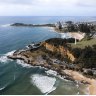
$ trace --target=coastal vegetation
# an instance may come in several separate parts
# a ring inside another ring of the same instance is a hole
[[[55,39],[50,39],[46,41],[49,44],[53,45],[57,47],[57,49],[58,49],[58,46],[60,46],[60,45],[64,47],[62,49],[65,48],[66,49],[66,52],[68,52],[67,49],[70,51],[71,54],[74,56],[74,58],[76,58],[76,59],[74,59],[73,64],[75,64],[75,66],[78,66],[80,68],[81,72],[83,68],[89,68],[92,69],[92,68],[96,68],[96,59],[95,58],[96,58],[96,45],[93,44],[93,45],[91,43],[92,47],[91,46],[85,46],[83,49],[77,47],[76,48],[72,48],[70,45],[67,44],[66,42],[68,42],[69,40],[67,41],[67,39],[57,39],[55,38]],[[59,51],[59,55],[57,55],[57,58],[58,58],[61,60],[63,59],[63,61],[65,56],[67,56],[67,59],[69,54],[67,54],[65,53],[66,55],[64,56],[64,52],[63,55],[60,53],[60,51]],[[56,56],[56,54],[58,53],[58,50],[55,49],[52,55],[51,55]],[[71,61],[70,60],[67,60],[67,62],[72,62],[72,58]],[[47,49],[49,48],[47,47]],[[62,56],[64,57],[62,58]],[[62,59],[60,59],[61,57]],[[61,43],[60,42],[61,41]],[[52,46],[51,47],[52,48]],[[55,50],[57,50],[55,51]],[[75,46],[75,45],[74,45]],[[49,49],[50,50],[50,49]],[[51,51],[52,52],[52,51]],[[57,52],[56,51],[57,51]],[[91,75],[92,75],[92,74]]]
[[[90,69],[95,68],[96,68],[96,45],[91,46],[93,47],[87,46],[83,49],[79,48],[74,48],[72,51],[73,55],[77,58],[75,62],[73,63],[78,64],[78,66],[80,66],[82,68],[92,68]]]
[[[90,38],[90,40],[87,39],[87,41],[85,38],[80,41],[76,43],[76,46],[74,43],[70,43],[72,48],[79,48],[84,49],[86,45],[87,46],[90,46],[91,47],[96,44],[96,38]]]

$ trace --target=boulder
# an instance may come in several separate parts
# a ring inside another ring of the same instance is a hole
[[[87,69],[83,68],[83,73],[87,75],[93,75],[92,69]]]

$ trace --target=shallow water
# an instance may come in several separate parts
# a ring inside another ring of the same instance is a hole
[[[14,60],[9,60],[6,56],[9,54],[13,54],[11,53],[15,50],[24,48],[24,47],[33,42],[38,42],[43,41],[49,38],[60,37],[60,35],[52,30],[52,29],[46,27],[46,28],[37,27],[39,28],[33,27],[35,28],[23,27],[12,27],[8,25],[16,22],[25,23],[41,24],[48,23],[54,23],[60,20],[73,20],[77,21],[82,20],[86,20],[84,21],[93,19],[92,20],[96,19],[95,17],[88,17],[84,19],[84,17],[44,17],[0,17],[0,94],[8,94],[6,95],[13,94],[34,94],[32,95],[38,94],[36,95],[43,94],[55,94],[53,95],[62,94],[85,94],[83,91],[85,87],[84,85],[80,84],[78,89],[76,85],[74,82],[63,80],[59,78],[55,75],[49,74],[46,73],[47,70],[42,68],[37,67],[33,67],[29,65],[25,64],[19,60],[13,61]],[[45,83],[45,82],[47,83],[42,85],[42,83]],[[35,81],[35,82],[32,81],[36,80]],[[39,80],[40,78],[40,82]]]

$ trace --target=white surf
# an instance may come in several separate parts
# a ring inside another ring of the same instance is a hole
[[[44,71],[48,74],[46,75],[50,75],[57,76],[57,72],[52,70]]]
[[[37,74],[33,75],[31,77],[31,80],[32,78],[31,83],[34,84],[42,93],[47,94],[55,90],[57,88],[55,87],[54,87],[56,80],[56,78],[52,77],[45,76]]]
[[[3,63],[7,63],[10,59],[7,58],[7,56],[11,55],[16,51],[14,50],[12,51],[7,53],[0,56],[0,62]]]
[[[22,60],[17,60],[17,64],[21,65],[22,67],[31,68],[32,66],[26,63]]]
[[[68,33],[58,33],[60,34],[62,39],[72,38],[70,34]]]
[[[3,24],[5,25],[1,25],[1,27],[8,27],[12,24]]]

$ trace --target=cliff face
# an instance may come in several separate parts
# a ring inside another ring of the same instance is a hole
[[[52,52],[55,52],[61,54],[61,56],[64,56],[62,57],[67,56],[71,61],[75,61],[75,57],[73,55],[68,49],[68,48],[65,47],[60,45],[59,46],[55,46],[46,42],[42,45],[46,48],[46,49]]]

